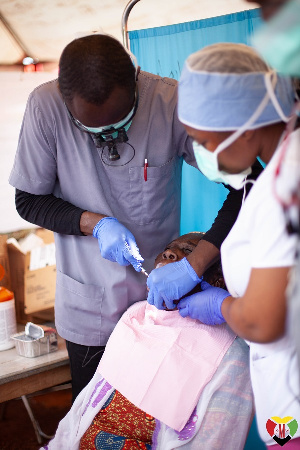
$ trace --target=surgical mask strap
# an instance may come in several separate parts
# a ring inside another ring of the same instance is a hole
[[[290,118],[286,116],[283,111],[276,97],[274,90],[275,87],[277,82],[277,76],[276,72],[267,73],[267,75],[264,79],[267,91],[268,91],[271,100],[275,109],[284,122],[288,122]],[[271,78],[271,74],[273,73],[274,74],[275,84],[275,86],[272,85]]]
[[[268,103],[270,98],[269,93],[267,87],[267,91],[264,97],[259,105],[252,115],[242,127],[241,127],[232,134],[220,144],[216,152],[215,151],[216,156],[223,150],[227,148],[228,147],[240,137],[260,116],[266,107]],[[268,72],[270,73],[266,73],[266,76],[271,76],[272,72]]]
[[[246,194],[246,184],[250,184],[254,185],[255,184],[255,180],[250,179],[246,179],[243,186],[244,190],[243,191],[242,206],[243,205],[245,200]]]

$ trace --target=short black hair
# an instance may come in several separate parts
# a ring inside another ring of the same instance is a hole
[[[75,94],[77,94],[89,103],[101,105],[106,101],[116,86],[122,87],[134,96],[136,80],[136,71],[133,63],[128,53],[119,41],[111,36],[99,34],[94,34],[76,39],[66,46],[61,55],[59,63],[59,77],[58,75],[59,88],[64,100],[71,103]]]

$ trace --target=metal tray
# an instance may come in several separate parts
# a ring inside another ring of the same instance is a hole
[[[36,357],[58,350],[57,335],[56,330],[50,327],[35,324],[28,322],[25,326],[25,332],[21,332],[13,335],[10,338],[14,340],[16,349],[18,354],[22,356],[29,357]]]

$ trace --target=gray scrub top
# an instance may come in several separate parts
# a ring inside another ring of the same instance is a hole
[[[107,149],[96,148],[90,136],[76,128],[68,117],[56,80],[41,85],[32,92],[27,103],[14,164],[9,181],[12,186],[35,195],[52,194],[86,210],[115,217],[133,233],[141,254],[145,259],[144,266],[148,272],[153,269],[154,259],[168,243],[179,235],[181,192],[181,176],[182,158],[196,167],[191,143],[177,117],[177,84],[175,80],[141,72],[138,77],[139,95],[138,109],[128,132],[129,142],[117,145],[121,157],[119,161],[110,163],[107,157]],[[115,325],[123,313],[132,303],[146,299],[146,276],[135,271],[132,266],[124,267],[104,259],[100,255],[97,239],[92,236],[75,236],[55,233],[57,272],[55,309],[55,320],[58,333],[65,339],[78,344],[96,346],[105,345]],[[144,167],[145,157],[148,161],[147,181],[144,180]]]

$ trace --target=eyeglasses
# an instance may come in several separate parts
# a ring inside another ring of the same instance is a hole
[[[109,159],[113,161],[119,159],[120,157],[115,144],[127,142],[128,138],[126,128],[128,129],[132,120],[136,113],[138,106],[138,101],[139,97],[138,92],[138,86],[136,82],[135,98],[133,107],[132,112],[124,124],[119,127],[115,128],[113,125],[107,129],[97,133],[91,131],[77,119],[72,115],[65,102],[64,102],[67,112],[68,116],[74,125],[81,131],[89,134],[92,138],[95,145],[99,148],[103,148],[108,147],[109,153]]]

